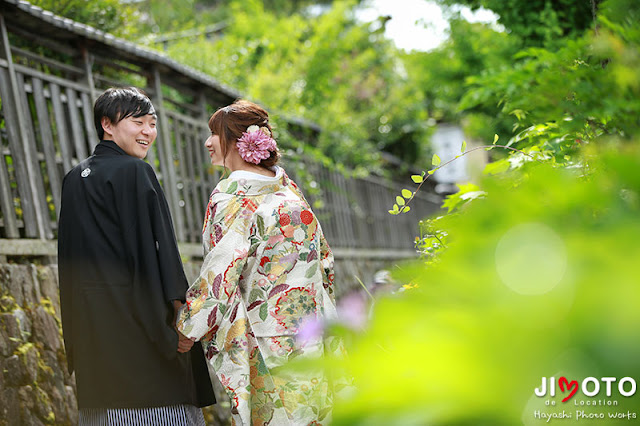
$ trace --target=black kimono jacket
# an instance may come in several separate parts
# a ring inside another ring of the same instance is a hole
[[[188,404],[202,407],[215,402],[201,345],[196,344],[188,354],[177,353],[178,336],[172,325],[173,313],[172,300],[184,300],[188,284],[183,271],[167,202],[151,166],[143,161],[128,155],[113,141],[101,141],[91,156],[72,169],[64,178],[58,240],[59,277],[64,341],[70,372],[75,370],[79,408],[136,408]]]

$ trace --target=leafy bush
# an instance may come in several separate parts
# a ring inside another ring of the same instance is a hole
[[[640,313],[634,305],[640,294],[640,265],[634,261],[640,254],[637,238],[640,233],[640,182],[637,171],[640,166],[640,150],[636,145],[622,149],[615,147],[585,153],[592,172],[531,162],[505,175],[484,178],[480,186],[489,194],[466,205],[462,213],[445,216],[438,222],[439,231],[447,234],[447,249],[440,253],[437,262],[402,264],[396,278],[417,287],[378,302],[369,330],[350,346],[347,367],[356,376],[357,396],[341,402],[336,409],[337,424],[501,424],[534,423],[534,410],[551,411],[533,392],[543,377],[565,377],[581,380],[587,377],[640,377],[640,368],[635,361],[640,354]],[[579,407],[592,412],[639,410],[638,398],[622,398],[614,391],[619,407]],[[563,403],[556,396],[556,410],[577,408]]]

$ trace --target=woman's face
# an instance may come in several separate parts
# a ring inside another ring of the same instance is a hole
[[[218,135],[211,134],[205,142],[205,146],[209,152],[211,164],[215,166],[224,166],[224,156],[221,147],[220,143],[220,139]]]

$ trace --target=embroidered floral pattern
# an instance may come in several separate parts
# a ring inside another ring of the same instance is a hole
[[[316,313],[315,291],[302,288],[292,288],[284,293],[277,301],[275,312],[272,314],[279,324],[286,330],[297,331],[301,323],[310,315]]]
[[[303,345],[298,343],[296,335],[305,318],[335,317],[335,304],[333,297],[333,256],[314,214],[296,185],[280,170],[277,182],[246,179],[225,179],[219,183],[210,198],[203,227],[203,243],[207,253],[199,278],[187,292],[187,305],[181,310],[177,324],[180,331],[191,338],[201,340],[208,360],[223,384],[232,401],[233,421],[238,425],[260,424],[289,425],[329,422],[332,400],[327,381],[322,372],[288,373],[276,368],[285,365],[291,357],[316,358],[328,349],[321,337]]]

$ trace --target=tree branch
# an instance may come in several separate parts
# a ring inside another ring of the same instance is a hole
[[[452,162],[457,159],[467,154],[477,150],[496,147],[511,150],[522,154],[531,158],[532,160],[540,162],[540,161],[531,155],[521,150],[504,145],[482,145],[466,151],[448,161],[434,169],[429,171],[429,172],[416,189],[411,196],[406,202],[399,210],[399,213],[403,213],[405,209],[414,198],[417,193],[421,188],[421,187],[431,175],[433,175],[436,171]]]

